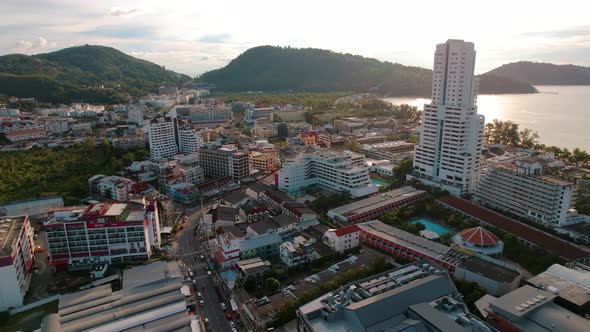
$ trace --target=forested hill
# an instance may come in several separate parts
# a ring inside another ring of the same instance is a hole
[[[308,48],[287,48],[268,46],[261,46],[249,49],[222,68],[205,73],[198,78],[199,81],[213,83],[222,91],[287,91],[291,90],[315,92],[326,91],[343,91],[376,92],[391,96],[429,96],[431,92],[432,71],[424,68],[406,66],[355,55],[338,53],[327,50]],[[529,93],[536,92],[535,88],[526,83],[492,75],[483,75],[480,79],[480,93]]]
[[[188,76],[176,73],[150,62],[132,57],[113,48],[101,46],[87,45],[63,49],[55,52],[30,56],[19,54],[0,56],[0,94],[21,97],[33,97],[41,101],[58,102],[84,101],[89,102],[105,102],[116,101],[128,94],[132,96],[140,96],[152,92],[157,92],[157,88],[164,84],[178,86],[184,82],[190,80]]]
[[[511,79],[517,79],[535,85],[590,85],[590,67],[586,67],[573,65],[558,65],[547,63],[543,63],[523,61],[503,65],[487,73]]]

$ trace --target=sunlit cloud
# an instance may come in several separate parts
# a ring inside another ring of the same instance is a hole
[[[39,51],[50,48],[56,48],[56,42],[49,42],[45,37],[39,37],[33,40],[21,40],[17,41],[15,47],[16,51],[24,52],[28,52]]]
[[[227,41],[232,36],[229,34],[225,33],[221,33],[219,34],[209,34],[204,36],[199,39],[200,42],[209,43],[223,43]]]
[[[109,9],[108,14],[108,15],[113,16],[126,16],[138,13],[140,13],[142,10],[138,8],[126,9],[118,7],[113,7]]]

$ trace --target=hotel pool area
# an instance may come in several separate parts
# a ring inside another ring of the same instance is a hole
[[[371,178],[371,183],[377,186],[378,187],[384,186],[388,186],[390,183],[379,179],[373,178]]]
[[[438,234],[439,236],[452,232],[452,230],[448,228],[438,224],[428,219],[424,218],[419,218],[411,221],[412,224],[421,223],[424,225],[426,230],[434,232]]]

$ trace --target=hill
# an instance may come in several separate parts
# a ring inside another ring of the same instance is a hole
[[[323,49],[261,46],[249,49],[222,68],[205,73],[198,78],[199,81],[213,83],[222,91],[247,91],[252,90],[275,91],[307,91],[311,92],[338,91],[376,92],[391,96],[430,96],[431,90],[432,70],[381,61],[356,55],[338,53]],[[480,85],[480,93],[531,93],[536,91],[533,87],[526,83],[492,75],[482,75]]]
[[[128,95],[137,97],[152,92],[156,92],[158,87],[164,84],[177,86],[190,79],[188,76],[176,73],[150,62],[132,57],[113,48],[101,46],[86,45],[63,49],[55,52],[30,56],[19,54],[0,56],[0,94],[11,95],[19,97],[33,97],[42,101],[57,102],[83,101],[90,102],[116,102],[123,99]]]
[[[526,61],[520,61],[503,65],[487,73],[493,75],[513,79],[517,78],[522,81],[535,85],[590,85],[590,67],[586,67],[573,65],[558,65],[547,63],[532,62]]]

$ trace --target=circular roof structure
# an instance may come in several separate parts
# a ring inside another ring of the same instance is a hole
[[[475,246],[482,247],[488,247],[497,245],[500,240],[497,236],[489,231],[482,227],[476,227],[472,228],[466,229],[460,232],[459,235],[464,241]]]

